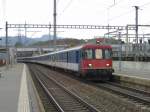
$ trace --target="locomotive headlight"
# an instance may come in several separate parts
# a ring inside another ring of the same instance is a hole
[[[106,66],[109,66],[111,64],[106,64]]]
[[[88,65],[91,69],[92,65],[92,64],[88,64]]]

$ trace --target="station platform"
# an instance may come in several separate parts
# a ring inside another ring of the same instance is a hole
[[[132,69],[134,70],[127,69],[129,70],[124,70],[120,69],[122,70],[115,70],[115,71],[114,75],[115,74],[123,76],[126,76],[139,78],[143,79],[150,80],[150,72],[145,71],[141,70],[136,70]]]
[[[121,62],[122,64],[120,68],[119,69],[119,64],[115,62],[114,66],[115,70],[115,72],[113,74],[114,78],[121,81],[125,82],[134,83],[132,84],[137,84],[150,87],[150,63],[148,62]]]
[[[0,67],[0,103],[0,112],[41,112],[41,110],[39,104],[38,98],[34,85],[30,76],[29,73],[27,66],[24,64],[15,64],[10,66],[4,67]]]
[[[115,71],[115,74],[117,74],[131,76],[140,78],[149,79],[150,79],[150,62],[141,62],[127,61],[113,61],[113,67]]]

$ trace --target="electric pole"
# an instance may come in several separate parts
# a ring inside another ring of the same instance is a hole
[[[138,45],[138,12],[139,6],[134,6],[136,11],[136,15],[134,16],[136,16],[135,20],[136,28],[136,42]]]
[[[139,6],[134,6],[135,8],[135,18],[136,16],[135,20],[136,30],[135,28],[136,32],[136,54],[138,55],[135,55],[135,60],[138,61],[139,50],[138,41],[138,12]]]
[[[121,67],[122,55],[122,45],[121,36],[121,32],[119,30],[118,34],[118,38],[120,46],[119,51],[119,71],[121,71]]]
[[[27,31],[26,24],[26,20],[25,22],[25,41],[24,45],[26,46],[27,40]]]
[[[8,22],[6,20],[6,26],[5,27],[6,33],[5,37],[6,35],[6,55],[7,53],[6,62],[6,68],[8,68],[8,65],[10,61],[9,49],[8,44]]]
[[[114,6],[116,4],[116,0],[114,0]]]
[[[49,43],[51,44],[51,39],[52,41],[51,36],[51,32],[50,34],[51,30],[51,23],[49,23]],[[51,47],[51,45],[50,45],[47,47]]]
[[[56,52],[56,38],[57,40],[56,35],[57,37],[56,32],[56,18],[57,14],[56,7],[56,0],[54,0],[54,16],[53,14],[54,18],[54,49]]]

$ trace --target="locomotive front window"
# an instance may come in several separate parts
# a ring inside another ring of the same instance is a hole
[[[105,49],[104,52],[104,58],[106,59],[110,59],[112,57],[112,53],[111,50],[107,49]]]
[[[88,49],[84,50],[83,58],[84,57],[86,59],[93,59],[93,50],[91,49]]]
[[[98,59],[102,59],[103,58],[102,51],[101,49],[96,49],[95,52],[95,58]]]
[[[112,51],[109,49],[85,49],[83,52],[82,57],[85,59],[111,59],[112,55]]]

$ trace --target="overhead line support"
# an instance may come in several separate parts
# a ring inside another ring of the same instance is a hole
[[[57,28],[72,29],[108,29],[109,27],[109,29],[124,30],[126,29],[126,26],[109,26],[95,25],[56,25],[56,29]],[[49,28],[50,27],[49,24],[8,24],[7,27],[10,28],[26,28],[24,27],[29,28]],[[135,26],[131,26],[127,28],[129,29],[127,30],[135,30]],[[51,25],[51,28],[54,28],[55,26],[55,25]]]

